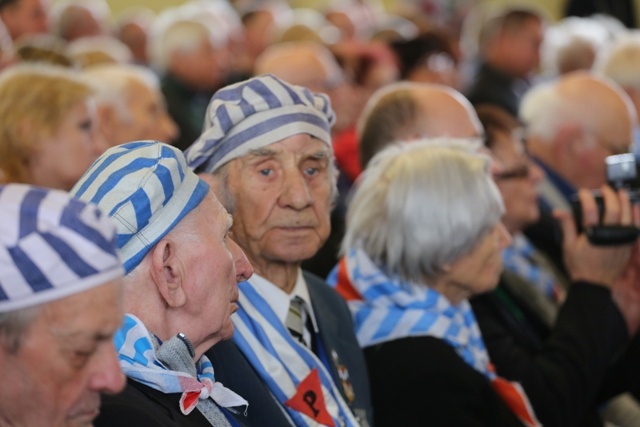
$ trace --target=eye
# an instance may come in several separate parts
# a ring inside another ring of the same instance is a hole
[[[262,176],[268,177],[268,176],[272,175],[273,171],[274,170],[266,168],[264,169],[260,169],[259,172]]]
[[[319,172],[319,168],[315,167],[309,167],[304,170],[305,175],[312,176],[318,173]]]
[[[90,119],[86,119],[86,120],[81,121],[78,126],[81,131],[86,132],[91,132],[92,128],[92,122]]]

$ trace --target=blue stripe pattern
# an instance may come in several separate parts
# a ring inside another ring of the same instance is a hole
[[[331,145],[330,128],[336,120],[327,95],[316,94],[303,87],[291,85],[271,75],[264,75],[225,87],[216,93],[212,98],[209,105],[203,133],[185,153],[188,164],[192,169],[213,172],[228,161],[246,154],[251,149],[262,147],[299,133],[307,133]]]
[[[491,379],[496,375],[489,370],[489,357],[473,312],[470,305],[466,300],[455,306],[451,305],[444,297],[428,286],[403,282],[389,277],[360,249],[350,249],[346,256],[347,273],[350,285],[362,296],[362,300],[349,300],[348,304],[353,316],[358,340],[361,346],[365,347],[402,338],[416,336],[432,336],[443,340],[455,349],[465,362]],[[330,285],[340,289],[335,269],[327,279]]]
[[[115,243],[115,226],[96,206],[74,199],[63,191],[40,188],[23,184],[0,185],[0,265],[4,266],[0,273],[0,312],[12,311],[55,300],[96,286],[122,276],[122,269]]]
[[[197,207],[209,191],[208,185],[197,177],[188,167],[182,153],[177,149],[168,145],[154,141],[139,141],[113,147],[105,152],[90,168],[71,191],[78,198],[95,203],[111,216],[117,226],[117,236],[116,240],[127,274],[136,267],[152,247],[176,225],[184,216]]]

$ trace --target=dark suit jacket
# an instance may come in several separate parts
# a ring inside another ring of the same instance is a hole
[[[473,298],[471,303],[491,359],[496,368],[498,374],[508,379],[520,382],[529,398],[538,418],[546,426],[597,426],[602,424],[596,412],[597,404],[619,392],[624,387],[619,378],[606,386],[608,396],[603,395],[605,375],[618,354],[624,349],[628,338],[625,322],[611,298],[609,290],[602,287],[586,283],[574,283],[571,287],[566,300],[558,315],[552,332],[528,306],[527,302],[518,300],[502,282],[495,291]]]
[[[343,299],[321,279],[305,271],[304,276],[307,283],[322,342],[322,346],[326,351],[330,374],[345,400],[350,406],[355,415],[367,420],[368,424],[372,425],[372,412],[369,383],[363,355],[355,337],[351,314]],[[252,426],[265,426],[274,427],[291,425],[280,406],[237,347],[232,343],[220,343],[207,353],[215,368],[216,379],[249,401],[248,424]],[[355,392],[355,399],[351,403],[344,390],[343,383],[339,375],[337,364],[345,366],[349,374],[349,381]],[[334,351],[337,356],[337,360],[331,355]]]
[[[518,419],[494,391],[486,377],[472,368],[445,341],[432,337],[408,337],[364,348],[372,389],[373,403],[376,426],[381,427],[411,426],[492,427],[523,426]]]
[[[504,109],[514,116],[518,116],[520,100],[525,91],[529,88],[530,84],[525,79],[514,79],[486,63],[482,63],[468,88],[463,93],[473,105],[486,104],[496,105]]]
[[[304,277],[308,286],[310,297],[323,344],[326,351],[332,377],[343,397],[357,417],[362,420],[367,420],[369,426],[373,425],[373,412],[371,404],[370,387],[363,353],[357,341],[350,311],[343,298],[320,278],[308,272],[304,272]],[[344,384],[338,372],[338,364],[348,369],[349,381],[355,393],[355,398],[351,403],[344,389]]]
[[[183,415],[179,408],[180,393],[165,394],[128,378],[125,390],[116,396],[104,395],[101,407],[100,414],[94,422],[94,426],[99,427],[212,427],[209,422],[196,408],[187,416]],[[230,421],[232,426],[244,426],[242,415],[238,415],[234,421]]]

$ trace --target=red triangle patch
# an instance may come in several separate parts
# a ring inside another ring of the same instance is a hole
[[[324,397],[322,393],[320,378],[317,370],[315,367],[304,380],[299,383],[295,395],[285,402],[286,405],[295,410],[306,415],[321,424],[332,427],[335,427],[334,421],[326,408]]]

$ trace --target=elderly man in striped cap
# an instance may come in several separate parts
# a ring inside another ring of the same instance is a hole
[[[81,199],[94,202],[114,220],[117,228],[117,242],[126,273],[124,280],[124,324],[114,337],[120,365],[127,377],[127,385],[122,395],[106,397],[95,426],[235,426],[243,417],[247,401],[215,380],[214,366],[203,353],[215,344],[231,337],[234,329],[229,316],[237,309],[237,282],[250,278],[252,269],[242,251],[229,237],[231,218],[209,190],[209,186],[189,169],[179,149],[158,142],[140,141],[113,147],[100,156],[71,191]]]
[[[21,184],[0,186],[0,364],[3,378],[0,387],[0,426],[72,426],[89,425],[99,412],[100,392],[117,393],[124,387],[124,377],[118,365],[112,342],[113,335],[122,322],[121,280],[123,269],[116,252],[115,229],[109,218],[92,205],[72,199],[67,193],[57,190],[49,190]]]
[[[240,293],[238,313],[232,318],[236,328],[233,339],[245,357],[225,363],[238,368],[249,362],[289,418],[281,425],[365,426],[371,423],[369,386],[364,359],[355,337],[349,311],[341,297],[320,279],[301,270],[301,262],[314,256],[330,232],[330,211],[336,195],[336,171],[329,132],[335,118],[326,95],[313,93],[305,88],[288,84],[271,75],[263,75],[222,89],[214,95],[209,105],[203,134],[185,153],[191,168],[207,175],[222,202],[234,218],[233,237],[244,250],[256,273],[251,279],[239,284]],[[251,400],[252,391],[236,376],[227,376],[232,369],[227,369],[222,380]]]

